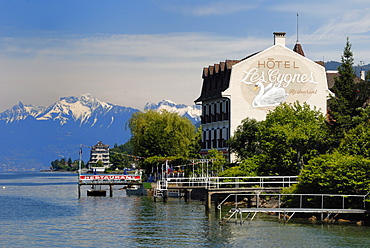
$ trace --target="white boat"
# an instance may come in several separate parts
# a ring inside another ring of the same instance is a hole
[[[148,194],[147,190],[146,190],[142,184],[140,185],[130,185],[130,186],[126,188],[126,192],[128,196],[132,195],[147,196]]]
[[[105,169],[105,167],[91,167],[91,171],[93,172],[100,173],[104,173]]]

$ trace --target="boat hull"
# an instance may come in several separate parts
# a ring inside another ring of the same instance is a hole
[[[127,195],[135,195],[144,196],[148,196],[148,192],[147,191],[144,187],[145,186],[141,185],[139,186],[132,187],[130,188],[126,188],[126,191]]]
[[[88,190],[87,192],[87,196],[106,196],[106,190]]]

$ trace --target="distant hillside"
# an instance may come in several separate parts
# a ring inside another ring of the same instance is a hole
[[[330,62],[325,62],[325,66],[326,70],[338,70],[338,68],[341,64],[340,62],[334,61],[328,61]],[[357,76],[360,77],[360,71],[362,70],[366,72],[368,72],[370,69],[370,64],[366,64],[368,65],[359,66],[359,65],[354,66],[354,70],[355,70]]]

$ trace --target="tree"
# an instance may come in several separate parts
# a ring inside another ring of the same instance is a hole
[[[351,50],[352,45],[350,44],[348,36],[347,38],[346,45],[344,49],[343,54],[341,57],[341,64],[338,68],[339,77],[335,78],[335,83],[333,87],[335,94],[338,99],[345,99],[349,105],[347,111],[351,112],[351,104],[355,99],[356,91],[354,83],[354,80],[356,76],[353,67],[353,60],[354,62],[353,54]]]
[[[178,114],[169,112],[164,110],[160,112],[149,110],[144,112],[137,112],[133,114],[129,121],[129,127],[131,131],[134,150],[134,155],[145,157],[158,156],[164,157],[169,156],[180,156],[187,157],[189,154],[189,147],[195,135],[195,127],[188,118],[182,117]]]
[[[166,168],[166,164],[175,171],[177,169],[181,169],[179,170],[186,169],[184,165],[189,162],[186,158],[173,156],[167,157],[154,156],[144,159],[141,164],[141,168],[147,170],[148,172],[161,173],[169,173],[168,168]]]
[[[127,155],[122,153],[110,152],[110,163],[112,164],[111,169],[120,168],[118,169],[130,168],[131,166],[129,159]]]
[[[284,104],[278,107],[267,115],[266,120],[261,122],[248,118],[244,119],[232,138],[230,140],[231,150],[237,153],[242,162],[241,169],[248,171],[247,175],[256,175],[256,173],[267,175],[274,174],[284,174],[289,175],[298,173],[305,161],[314,156],[324,152],[327,147],[327,137],[328,135],[324,117],[319,111],[310,109],[309,105],[305,104],[301,105],[297,102],[292,105]],[[244,161],[252,158],[254,158],[250,161]]]
[[[242,123],[238,126],[236,131],[235,131],[233,136],[228,141],[230,148],[230,152],[236,153],[237,157],[241,160],[249,158],[259,153],[258,152],[259,143],[257,139],[257,133],[259,129],[260,124],[257,120],[253,119],[247,117],[246,119],[242,120]]]
[[[200,152],[201,148],[202,133],[202,129],[203,128],[199,127],[190,144],[189,149],[189,157],[192,158],[201,158]]]
[[[321,112],[315,109],[311,110],[309,105],[305,103],[301,106],[297,101],[293,104],[283,104],[278,107],[267,115],[266,120],[261,122],[261,127],[258,133],[258,138],[263,155],[259,157],[263,159],[266,166],[259,169],[259,173],[267,175],[275,174],[282,175],[290,175],[298,173],[302,167],[304,163],[313,157],[326,152],[328,148],[328,134],[325,119]]]
[[[259,163],[264,160],[259,157],[262,155],[256,155],[246,159],[242,160],[238,165],[228,168],[224,171],[220,173],[221,178],[222,177],[234,177],[253,176],[258,176],[258,168],[264,166]]]
[[[75,160],[73,163],[71,158],[69,158],[66,162],[66,159],[65,158],[61,158],[60,160],[57,159],[51,162],[51,166],[50,169],[56,171],[60,170],[67,171],[74,171],[78,170],[78,168],[79,160]],[[84,166],[84,164],[82,160],[81,162],[81,166]]]
[[[214,148],[212,148],[212,149],[208,151],[208,153],[206,157],[207,159],[211,159],[213,160],[211,163],[211,170],[212,174],[218,175],[223,169],[223,165],[226,163],[226,159],[222,152]]]
[[[368,175],[368,171],[370,171],[370,159],[364,157],[359,155],[345,155],[338,152],[321,155],[309,161],[308,165],[305,166],[300,176],[299,175],[298,193],[315,193],[338,194],[365,194],[370,191],[370,178]]]
[[[124,144],[118,146],[116,143],[114,146],[114,148],[110,149],[110,152],[117,153],[129,154],[133,154],[133,149],[134,151],[133,144],[133,143],[131,139]]]
[[[344,133],[354,127],[353,126],[351,120],[352,117],[358,114],[355,110],[359,107],[364,103],[360,103],[357,90],[358,85],[353,82],[356,77],[355,72],[353,68],[353,54],[351,50],[351,45],[347,36],[346,45],[344,49],[343,54],[341,57],[341,64],[338,68],[338,72],[339,76],[335,78],[335,83],[332,89],[336,96],[330,99],[328,103],[328,110],[329,118],[334,139],[337,143],[333,145],[338,146],[338,141],[342,138]]]
[[[313,157],[326,152],[329,144],[328,131],[325,119],[321,112],[315,109],[311,110],[309,105],[305,103],[301,105],[297,102],[293,104],[283,104],[277,107],[266,116],[266,120],[259,122],[248,118],[244,120],[237,130],[236,135],[232,136],[231,143],[234,151],[236,151],[241,159],[241,163],[238,168],[231,169],[235,171],[243,170],[249,175],[287,175],[298,174],[304,163]]]
[[[365,157],[370,159],[370,139],[369,141],[370,133],[370,122],[366,121],[367,122],[363,122],[345,134],[344,138],[342,139],[338,148],[338,150],[341,154],[352,155],[361,155]]]
[[[102,161],[100,160],[98,160],[95,166],[98,167],[104,167],[104,165]]]
[[[126,168],[130,168],[133,161],[132,160],[132,156],[129,156],[133,154],[133,145],[131,139],[124,144],[118,146],[116,143],[114,146],[114,148],[110,149],[110,163],[112,164],[111,169],[119,168],[120,169]]]

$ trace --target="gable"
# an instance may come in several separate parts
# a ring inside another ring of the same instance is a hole
[[[223,96],[232,96],[233,101],[239,106],[243,106],[244,114],[258,120],[264,119],[266,114],[281,103],[305,102],[324,112],[326,111],[326,100],[329,94],[325,70],[323,66],[314,62],[299,54],[279,44],[277,44],[257,54],[239,62],[232,67],[229,88],[223,92]]]

